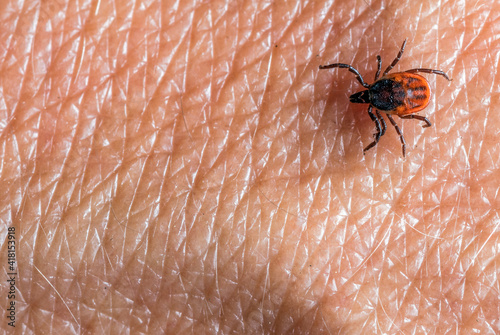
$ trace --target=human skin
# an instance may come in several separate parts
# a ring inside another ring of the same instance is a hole
[[[392,334],[499,333],[498,276],[500,186],[499,104],[500,5],[493,0],[480,2],[321,1],[281,2],[261,1],[133,2],[2,1],[0,50],[1,234],[6,237],[8,227],[15,227],[17,267],[16,331],[74,333],[265,334]],[[407,156],[402,158],[400,141],[390,123],[378,146],[362,154],[376,130],[363,105],[350,105],[348,95],[363,89],[347,69],[318,70],[318,66],[335,62],[352,63],[371,84],[376,68],[376,54],[381,54],[384,69],[394,59],[404,39],[408,38],[407,50],[393,72],[420,67],[444,70],[454,81],[426,74],[433,92],[430,105],[419,113],[432,121],[432,127],[423,129],[420,121],[395,118],[407,139]],[[8,273],[5,241],[0,258],[4,273]],[[7,306],[7,283],[1,279],[3,305]],[[1,329],[12,330],[3,317]]]

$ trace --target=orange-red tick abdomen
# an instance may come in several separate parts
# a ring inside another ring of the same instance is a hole
[[[417,74],[404,72],[400,72],[387,75],[381,78],[370,86],[369,91],[371,95],[370,100],[374,107],[389,114],[402,115],[406,115],[415,113],[425,108],[429,103],[431,95],[429,84],[425,78]]]

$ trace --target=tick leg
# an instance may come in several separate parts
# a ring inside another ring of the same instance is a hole
[[[348,68],[350,72],[354,73],[355,74],[357,79],[360,83],[363,86],[367,88],[369,87],[369,85],[365,83],[361,75],[355,68],[348,64],[340,63],[333,63],[335,64],[324,65],[320,65],[319,68],[320,69],[340,68]]]
[[[400,137],[401,143],[402,143],[402,147],[403,157],[405,157],[405,151],[406,143],[403,135],[400,129],[397,124],[394,120],[390,114],[387,114],[387,116],[392,124],[395,128],[397,132]]]
[[[377,111],[377,116],[375,116],[372,112],[372,107],[371,105],[368,109],[368,113],[370,117],[375,124],[377,131],[376,135],[374,133],[375,140],[366,147],[364,148],[363,152],[364,152],[370,149],[376,145],[379,141],[380,137],[385,133],[385,121],[382,119],[383,126],[381,130],[378,116],[380,116],[381,117],[377,109],[376,113]]]
[[[447,79],[448,81],[452,81],[451,80],[446,73],[440,70],[431,69],[421,68],[417,68],[415,69],[411,69],[404,72],[414,73],[419,72],[434,74],[439,75],[440,75]]]
[[[377,55],[377,59],[378,65],[377,71],[375,76],[375,80],[373,81],[377,81],[377,80],[379,76],[381,71],[381,67],[382,63],[380,55]]]
[[[426,123],[427,124],[422,127],[425,128],[429,127],[432,125],[431,123],[426,117],[418,115],[412,114],[408,114],[410,115],[400,115],[398,116],[402,119],[416,119],[422,121]]]
[[[378,110],[376,110],[377,117],[380,119],[382,128],[381,131],[380,137],[384,135],[386,130],[386,124],[384,119]]]
[[[397,56],[393,61],[387,68],[384,72],[383,75],[384,76],[396,65],[402,56],[407,42],[406,38]]]

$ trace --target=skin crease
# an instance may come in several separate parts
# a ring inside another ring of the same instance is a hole
[[[5,237],[8,226],[16,226],[18,270],[15,329],[30,332],[91,333],[252,334],[392,334],[499,333],[498,270],[500,149],[498,142],[500,86],[498,73],[500,5],[497,1],[451,2],[347,1],[254,2],[193,1],[173,2],[20,2],[2,1],[0,49],[1,232]],[[409,39],[405,53],[393,72],[419,67],[443,69],[454,81],[425,73],[433,93],[429,106],[418,114],[427,116],[434,126],[422,130],[420,121],[395,118],[407,140],[407,157],[402,159],[400,141],[391,124],[377,146],[362,155],[376,130],[363,105],[349,104],[348,96],[362,88],[347,69],[318,70],[318,65],[339,62],[352,63],[370,84],[376,71],[376,54],[382,55],[382,72],[395,57],[405,37]],[[0,257],[4,278],[0,282],[6,304],[6,242]],[[1,327],[10,331],[4,316]]]

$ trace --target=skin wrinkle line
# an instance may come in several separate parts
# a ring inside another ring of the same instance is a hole
[[[206,149],[209,144],[207,139],[204,144],[202,150],[199,151],[201,154],[198,167],[195,174],[192,179],[193,181],[193,185],[196,185],[198,178],[203,178],[200,175],[200,167],[205,159],[206,155]],[[211,54],[210,52],[212,63],[211,61],[210,70],[210,96],[209,101],[212,101],[213,91],[212,93],[213,87],[214,70],[213,65],[214,60],[213,47],[213,37],[211,34],[212,38],[212,43]],[[205,115],[205,124],[207,128],[207,132],[208,138],[211,138],[211,134],[209,125],[206,121],[210,119],[212,106],[212,104],[208,102],[208,115]],[[199,7],[197,7],[193,12],[192,19],[199,11]],[[189,45],[191,44],[193,29],[191,31],[191,35],[189,41]],[[192,191],[189,196],[190,200],[191,198]],[[191,22],[191,28],[192,28],[192,20]],[[211,23],[211,29],[213,26]],[[212,22],[210,19],[210,23]],[[189,51],[187,54],[189,55]],[[187,65],[187,59],[186,62]],[[199,213],[199,207],[198,210]]]
[[[267,71],[265,75],[265,79],[264,88],[260,97],[258,100],[258,106],[262,106],[263,102],[266,98],[266,93],[269,92],[270,71],[271,71],[273,59],[273,52],[274,51],[270,50],[269,55],[269,59],[267,69]],[[259,129],[259,125],[261,124],[261,112],[256,112],[257,118],[255,124],[255,128],[251,137],[251,145],[252,149],[254,148],[255,140],[257,133]],[[252,168],[252,172],[255,177],[256,181],[258,177],[253,164],[254,160],[254,154],[255,150],[251,150],[250,159],[250,165]],[[271,6],[270,21],[270,29],[267,31],[270,31],[270,42],[272,42],[273,22],[272,17],[273,19],[273,6]],[[261,170],[262,172],[268,161],[264,162],[264,166]],[[261,193],[260,189],[257,190]],[[268,156],[264,155],[263,157]],[[240,15],[237,16],[240,17]]]
[[[193,141],[193,137],[192,137],[190,129],[188,127],[183,107],[182,99],[183,95],[181,91],[180,96],[180,109],[183,119],[186,130],[191,141]]]
[[[328,333],[328,334],[332,334],[332,330],[331,332],[329,325],[328,327],[328,324],[325,319],[325,315],[323,313],[322,308],[318,308],[319,310],[319,312],[321,316],[321,320],[322,320],[325,327]]]
[[[97,128],[102,121],[101,113],[102,111],[102,105],[98,103],[96,108],[98,113],[94,119],[97,126],[96,126],[92,132],[90,138],[89,149],[88,153],[85,158],[81,176],[79,179],[82,181],[87,177],[87,173],[89,170],[89,157],[96,152],[97,152],[102,148],[98,148],[95,151],[95,139],[97,135]],[[89,196],[93,193],[100,187],[104,187],[104,182],[107,180],[101,178],[99,182],[89,189],[90,192],[86,195]],[[71,151],[71,149],[77,145],[74,145],[77,131],[80,127],[81,122],[77,123],[75,134],[73,137],[72,144],[69,151]],[[110,92],[112,83],[108,82],[106,84],[106,92],[105,96],[108,96],[109,92]],[[79,201],[81,201],[82,195],[82,189],[81,186],[78,193]],[[82,114],[78,109],[79,122]],[[67,158],[64,161],[63,166],[65,166]],[[67,156],[70,157],[69,153]]]
[[[266,269],[264,281],[264,286],[262,292],[262,296],[260,304],[261,311],[264,311],[264,300],[265,300],[268,287],[267,287],[269,280],[270,282],[269,276],[270,262],[267,262],[266,267]],[[272,303],[271,293],[270,291],[269,294],[269,299]]]
[[[398,310],[396,313],[396,314],[393,319],[390,318],[384,307],[384,305],[380,300],[380,295],[378,295],[377,298],[377,302],[380,302],[379,306],[380,305],[384,313],[389,320],[391,324],[392,325],[397,328],[398,331],[404,334],[405,334],[401,329],[401,328],[396,325],[394,321],[399,314],[399,308]],[[381,329],[382,331],[382,328]]]
[[[71,80],[71,84],[69,86],[68,84],[68,89],[65,93],[69,96],[69,92],[71,91],[72,86],[74,86],[81,71],[85,57],[84,56],[86,49],[86,43],[85,36],[80,36],[79,51],[77,57],[78,60],[73,64],[73,69],[72,73],[73,73]]]
[[[292,279],[292,277],[296,277],[291,274],[292,273],[296,263],[299,251],[300,244],[296,244],[298,245],[293,249],[293,257],[291,257],[290,263],[291,265],[287,272],[290,273],[287,277],[286,283],[286,287],[285,292],[288,294],[293,288],[294,279]],[[306,224],[301,226],[301,230],[299,236],[299,240],[301,240],[306,229],[307,223],[309,221],[305,221]],[[278,309],[277,319],[280,319],[279,315],[281,311],[281,308]],[[296,321],[292,323],[291,327],[295,326],[299,320],[296,320]],[[285,220],[285,225],[287,225],[289,220]]]
[[[224,301],[223,300],[220,289],[219,278],[218,264],[219,264],[218,260],[219,248],[219,244],[215,243],[214,261],[215,281],[216,288],[218,297],[220,302]],[[220,305],[220,311],[223,316],[224,314],[224,305],[222,302]],[[206,301],[207,306],[208,308],[208,301]],[[210,309],[207,310],[212,314]]]
[[[190,50],[191,38],[187,38],[192,36],[192,15],[190,19],[191,19],[189,27],[188,33],[182,34],[182,35],[179,41],[172,50],[172,52],[168,55],[172,57],[170,57],[167,62],[167,66],[164,70],[168,70],[170,65],[173,63],[172,58],[179,52],[184,41],[187,39],[187,50]],[[184,58],[185,69],[183,78],[182,83],[182,89],[180,93],[181,95],[181,104],[182,100],[183,92],[186,92],[186,79],[187,67],[189,59],[189,52],[187,52]],[[165,77],[163,74],[162,80],[158,81],[161,83]],[[182,104],[181,107],[182,109]]]
[[[36,12],[33,16],[37,19],[33,24],[37,26],[32,29],[33,34],[31,34],[29,43],[30,51],[29,53],[31,58],[28,60],[31,64],[31,69],[33,76],[37,72],[35,69],[34,60],[37,58],[34,53],[35,49],[34,46],[36,43],[35,39],[36,35],[39,30],[41,5],[40,4],[37,8]],[[21,13],[26,13],[25,8],[26,2],[23,1],[23,5]],[[47,73],[45,73],[44,78],[41,82],[42,86],[47,77]],[[18,26],[19,20],[16,23],[15,30],[13,31],[18,31],[19,25]],[[53,61],[53,58],[50,58],[49,61]],[[36,89],[40,90],[41,86]],[[27,76],[23,75],[23,79]],[[25,70],[29,67],[27,65]],[[22,71],[26,73],[27,71]],[[18,91],[21,92],[22,90]]]
[[[68,310],[76,324],[79,326],[78,328],[80,328],[80,324],[79,324],[74,315],[65,301],[57,290],[43,273],[39,270],[37,266],[33,264],[33,265],[35,268],[46,281],[55,292],[60,299],[62,301],[66,308]]]
[[[305,219],[301,217],[297,214],[295,214],[284,209],[279,206],[278,204],[274,202],[270,199],[261,191],[259,187],[258,186],[258,190],[261,195],[270,203],[276,207],[276,209],[280,210],[289,215],[291,215],[303,221],[305,221]]]
[[[214,61],[215,63],[214,46],[214,42],[215,40],[213,32],[214,28],[213,19],[213,15],[211,6],[207,6],[209,7],[206,14],[209,23],[210,31],[209,35],[210,37],[209,50],[210,48],[210,61],[209,90],[207,90],[209,93],[208,116],[207,121],[212,118],[213,114],[213,102],[218,100],[214,93],[215,80]],[[210,127],[207,122],[208,134],[212,135],[210,132]],[[198,10],[199,13],[199,7]],[[214,98],[215,97],[215,101]]]
[[[470,171],[469,156],[470,155],[466,155],[467,159],[466,162],[466,166],[463,170],[462,179],[461,181],[463,185],[466,183],[462,182],[465,180],[465,175],[467,171]],[[464,187],[460,187],[458,191],[457,200],[457,204],[460,204]],[[454,227],[456,227],[458,223],[458,215],[456,215],[455,218],[455,222]],[[472,209],[470,212],[471,212],[473,218],[473,222],[477,222],[477,219],[474,217]],[[468,197],[469,209],[471,208],[470,201],[470,197]],[[452,210],[455,211],[455,209],[458,213],[458,205]],[[475,257],[473,259],[473,264],[475,258],[479,253],[482,250],[479,250]],[[447,173],[451,168],[451,164],[449,164]],[[460,151],[458,149],[455,154],[458,155]]]
[[[367,256],[363,262],[358,265],[356,270],[352,273],[342,285],[344,286],[352,280],[355,275],[359,272],[363,265],[372,257],[382,244],[390,231],[391,231],[391,229],[387,229],[386,232],[378,244],[372,252]]]
[[[488,237],[484,242],[480,249],[477,252],[472,259],[472,262],[469,268],[471,268],[475,263],[478,256],[485,247],[487,243],[492,237],[500,225],[500,221],[496,223],[495,229],[492,229],[492,230]]]
[[[229,70],[221,77],[224,79],[219,82],[221,83],[217,92],[215,96],[215,101],[219,101],[221,95],[224,89],[228,86],[227,82],[230,75],[234,71]],[[211,36],[214,41],[213,34],[213,30],[219,26],[219,22],[227,29],[227,20],[219,19],[221,20],[211,24]],[[236,57],[237,49],[233,48],[231,56],[230,61],[225,64],[230,64],[229,68],[234,70],[234,61]],[[235,27],[237,32],[236,39],[237,41],[239,37],[239,31],[238,27]],[[225,8],[225,12],[228,12],[229,10],[227,7],[227,2]],[[216,56],[212,55],[214,59]],[[214,46],[213,40],[212,47]],[[213,54],[213,48],[212,49],[212,54]]]
[[[97,0],[96,2],[94,14],[96,17],[99,13],[99,12],[101,5],[101,0]],[[115,4],[116,5],[116,2],[115,1],[111,1]],[[113,6],[116,8],[118,6]]]
[[[182,103],[182,92],[186,92],[186,78],[188,70],[189,58],[190,60],[189,55],[190,55],[189,50],[191,50],[191,46],[193,31],[193,20],[195,13],[194,9],[189,18],[189,27],[188,32],[182,35],[183,36],[180,41],[176,48],[174,48],[174,52],[171,59],[174,57],[177,52],[181,49],[180,46],[182,45],[182,41],[187,41],[186,52],[185,51],[184,62],[185,66],[184,67],[183,77],[182,81],[181,102]],[[172,62],[167,63],[171,64]],[[167,68],[165,69],[168,69],[168,65]],[[181,106],[182,109],[182,104]]]
[[[272,204],[275,205],[278,210],[281,210],[288,214],[298,217],[295,215],[281,208],[273,202],[270,200],[258,189],[261,194]],[[289,292],[290,288],[290,282],[291,278],[290,274],[287,278],[286,290],[284,291]],[[297,248],[293,249],[295,250],[294,254],[292,258],[292,264],[294,263],[296,258]],[[281,308],[279,308],[277,312],[278,319],[281,311]],[[288,220],[285,219],[285,225]],[[272,223],[271,221],[270,229],[271,229]],[[266,277],[268,273],[268,271],[267,270],[266,273]],[[268,270],[268,267],[265,268]],[[268,265],[269,267],[269,262]]]

